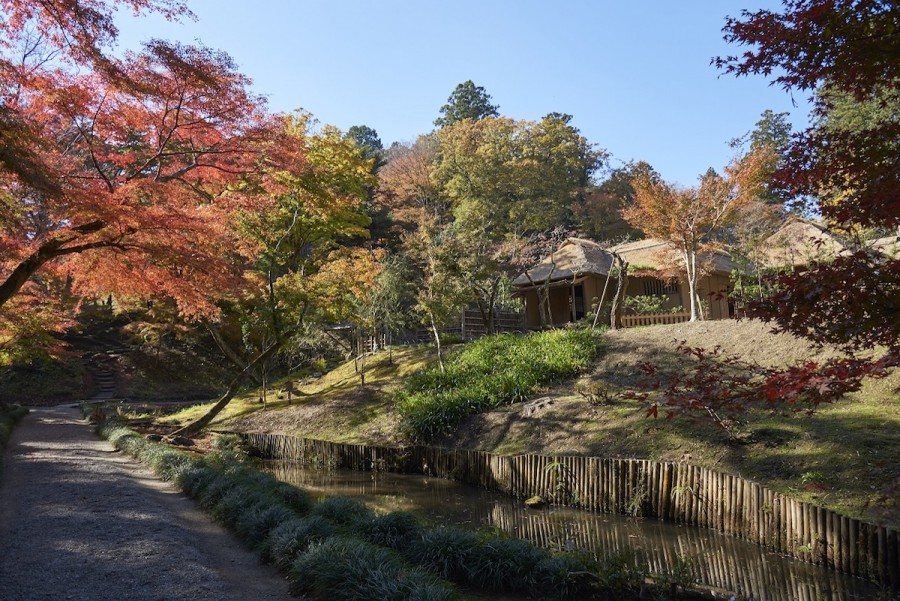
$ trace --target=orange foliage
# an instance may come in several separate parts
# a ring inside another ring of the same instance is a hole
[[[0,307],[5,313],[15,309],[8,303],[39,273],[43,278],[66,277],[74,293],[87,296],[110,293],[143,297],[166,296],[176,300],[183,315],[194,318],[216,313],[211,295],[220,290],[241,285],[242,252],[250,249],[238,240],[230,223],[236,209],[254,209],[270,202],[266,187],[274,183],[260,175],[264,166],[286,169],[303,157],[278,139],[280,122],[266,114],[263,101],[246,90],[249,83],[226,54],[209,49],[153,40],[141,52],[114,59],[101,50],[116,37],[110,14],[119,5],[138,12],[156,11],[172,18],[190,14],[178,0],[131,0],[117,3],[100,0],[59,0],[51,1],[3,0],[0,5],[5,36],[0,63],[0,134],[6,147],[0,154]]]

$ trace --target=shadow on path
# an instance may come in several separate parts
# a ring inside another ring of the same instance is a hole
[[[14,431],[0,470],[0,600],[9,601],[76,599],[105,601],[114,599],[153,600],[189,599],[193,601],[234,600],[290,600],[286,582],[274,570],[259,564],[256,556],[240,547],[238,541],[200,512],[191,500],[98,437],[75,409],[68,407],[33,409]]]

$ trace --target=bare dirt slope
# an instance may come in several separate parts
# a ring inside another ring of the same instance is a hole
[[[176,599],[197,601],[240,600],[290,600],[286,582],[273,571],[259,564],[254,554],[240,548],[236,540],[198,511],[190,500],[153,476],[144,467],[115,450],[109,443],[98,438],[73,408],[34,409],[15,430],[0,471],[0,600],[9,601],[76,599],[102,601],[124,599],[153,601]]]

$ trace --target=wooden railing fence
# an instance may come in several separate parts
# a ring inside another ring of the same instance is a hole
[[[686,312],[679,312],[675,313],[652,313],[648,314],[622,315],[622,323],[623,327],[630,327],[654,325],[683,323],[690,320],[690,313]]]
[[[604,459],[599,457],[527,455],[507,456],[487,452],[436,448],[423,446],[395,447],[346,444],[275,434],[243,433],[242,437],[263,457],[294,460],[304,463],[340,468],[423,474],[452,479],[523,498],[539,495],[558,503],[603,512],[654,517],[681,524],[711,528],[794,557],[900,589],[900,533],[892,529],[845,516],[813,504],[800,501],[734,475],[688,464],[632,459]]]

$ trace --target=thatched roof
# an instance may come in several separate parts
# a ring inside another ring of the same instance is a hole
[[[668,243],[659,239],[649,238],[614,246],[613,250],[619,254],[633,267],[646,267],[659,270],[681,270],[683,262],[680,254]],[[723,252],[713,252],[702,255],[701,260],[712,268],[713,272],[728,274],[733,270],[734,265],[729,256]]]
[[[528,286],[531,281],[538,282],[565,280],[570,280],[587,275],[606,275],[612,267],[612,255],[605,251],[603,247],[595,242],[579,238],[569,238],[549,256],[534,267],[511,281],[514,286]]]
[[[823,225],[810,221],[798,218],[788,222],[763,242],[762,261],[766,267],[780,267],[805,265],[814,260],[830,259],[848,252],[846,246]]]
[[[614,264],[612,254],[606,250],[604,246],[589,240],[578,238],[569,238],[550,256],[512,281],[513,286],[522,287],[547,281],[575,280],[588,275],[607,275]],[[618,245],[611,248],[633,266],[671,272],[674,269],[678,269],[682,262],[678,253],[667,243],[661,240],[650,238]],[[711,263],[714,272],[730,273],[734,265],[726,253],[713,253],[702,258],[706,262]]]

